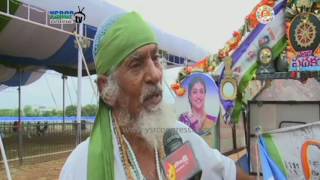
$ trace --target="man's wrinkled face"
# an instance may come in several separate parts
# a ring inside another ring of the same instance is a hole
[[[116,104],[123,108],[127,109],[131,117],[137,118],[143,110],[150,111],[156,110],[162,100],[162,67],[159,56],[158,48],[155,44],[151,44],[142,47],[138,49],[130,55],[127,58],[123,64],[117,69],[116,78],[119,89],[118,96]]]
[[[138,49],[127,58],[123,64],[118,67],[116,71],[108,76],[102,76],[98,79],[99,91],[102,99],[107,104],[113,108],[113,110],[117,115],[119,125],[131,128],[131,132],[137,132],[147,141],[149,145],[156,145],[162,141],[163,134],[167,128],[173,128],[177,118],[173,110],[169,106],[162,102],[162,65],[159,58],[157,45],[151,44]]]

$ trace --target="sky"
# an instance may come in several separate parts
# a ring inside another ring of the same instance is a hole
[[[225,42],[232,37],[232,33],[240,28],[244,23],[244,18],[248,15],[255,5],[259,3],[259,0],[244,0],[246,1],[228,0],[219,1],[215,0],[156,0],[105,0],[125,10],[134,10],[138,12],[149,22],[153,24],[162,30],[193,42],[211,53],[215,53],[224,46]],[[50,108],[62,109],[62,83],[61,74],[53,71],[47,71],[39,80],[29,85],[22,87],[22,107],[26,105],[31,105],[35,107],[44,106]],[[0,92],[0,109],[9,108],[18,108],[18,94],[17,87],[10,87]],[[82,96],[81,100],[83,105],[97,103],[92,88],[88,77],[82,79]],[[77,78],[69,77],[66,82],[67,85],[65,105],[76,104],[77,100],[76,94],[77,84]],[[38,98],[33,98],[36,92]]]
[[[125,0],[105,0],[117,6],[127,10],[136,10],[148,21],[159,27],[160,29],[174,34],[191,41],[199,45],[210,52],[215,52],[219,49],[222,48],[227,40],[232,37],[232,32],[238,30],[244,23],[245,18],[260,0],[201,0]]]

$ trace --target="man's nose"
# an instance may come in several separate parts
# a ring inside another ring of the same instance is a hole
[[[145,68],[145,79],[146,83],[151,84],[158,84],[162,79],[162,69],[161,65],[155,65],[155,64],[151,58],[149,58],[147,63],[148,63],[146,67]]]

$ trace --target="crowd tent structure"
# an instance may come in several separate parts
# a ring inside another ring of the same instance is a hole
[[[0,90],[8,86],[16,86],[29,84],[40,78],[48,69],[57,71],[67,76],[77,76],[78,52],[77,44],[75,41],[74,31],[79,31],[81,29],[85,41],[83,50],[84,58],[91,73],[95,73],[94,61],[92,55],[92,41],[98,26],[102,23],[103,20],[113,15],[125,12],[124,10],[109,3],[104,1],[96,0],[91,1],[81,0],[75,1],[53,0],[24,0],[20,1],[12,0],[2,0],[0,4]],[[159,40],[159,45],[162,54],[166,59],[169,65],[190,63],[194,62],[208,55],[209,53],[193,43],[163,31],[153,25]],[[59,23],[54,23],[53,19],[55,15],[72,15],[73,19],[75,13],[81,13],[83,21],[80,29],[75,22],[63,24]],[[84,66],[82,74],[86,75]],[[58,12],[63,10],[63,14]]]
[[[66,76],[78,76],[77,99],[77,129],[76,144],[80,143],[81,139],[81,130],[80,126],[81,116],[81,77],[95,73],[95,66],[92,51],[93,40],[98,26],[106,19],[112,16],[126,11],[105,1],[97,0],[79,0],[75,1],[55,0],[0,0],[0,91],[9,87],[18,87],[19,101],[19,108],[18,127],[21,127],[21,87],[32,83],[38,80],[48,70],[53,70],[62,74],[63,84]],[[207,56],[208,52],[195,44],[189,41],[163,31],[156,26],[152,25],[156,33],[159,43],[160,54],[166,61],[167,67],[173,66],[177,66],[195,62]],[[22,128],[18,128],[19,136],[19,153],[22,148]],[[22,163],[22,157],[20,152],[19,159]],[[63,87],[63,105],[65,100]],[[63,115],[64,113],[64,104],[63,106]],[[90,84],[93,85],[92,79]]]
[[[12,87],[19,86],[19,102],[20,100],[20,86],[27,85],[37,80],[48,70],[52,70],[62,73],[63,77],[70,76],[78,76],[78,115],[77,119],[80,119],[81,105],[81,77],[96,73],[92,51],[93,39],[99,25],[107,18],[124,12],[126,11],[105,1],[95,0],[91,1],[81,0],[74,1],[54,0],[45,0],[41,1],[35,0],[2,0],[0,6],[0,91],[8,87]],[[159,41],[160,54],[166,61],[167,67],[182,65],[195,62],[207,56],[208,52],[195,44],[189,41],[163,31],[156,26],[152,25]]]

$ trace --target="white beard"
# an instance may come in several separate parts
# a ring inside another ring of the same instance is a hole
[[[175,128],[175,127],[177,120],[177,116],[174,111],[173,108],[166,104],[162,102],[161,102],[157,109],[153,109],[152,111],[148,110],[143,110],[137,120],[135,120],[133,125],[129,126],[131,132],[138,132],[147,142],[151,147],[155,147],[158,148],[162,143],[163,135],[168,128]],[[130,123],[129,123],[128,119],[126,120],[122,119],[124,118],[123,115],[121,121],[122,121],[121,125],[125,125],[125,123],[133,124],[132,123],[132,119]]]
[[[137,133],[143,137],[151,147],[155,146],[158,147],[162,142],[163,135],[168,128],[175,128],[176,123],[178,119],[173,107],[171,107],[167,104],[162,101],[157,106],[150,108],[143,109],[138,118],[133,119],[128,111],[128,108],[121,109],[118,115],[119,121],[116,122],[122,127],[126,128],[121,130],[125,131]],[[101,96],[105,103],[113,106],[118,96],[119,87],[115,78],[115,74],[111,74],[108,83],[101,93]],[[143,102],[143,98],[149,94],[156,91],[154,86],[145,86],[143,90],[142,94],[140,98],[141,103]],[[121,97],[123,104],[127,104],[128,98],[126,97]],[[157,87],[161,87],[160,83]]]

